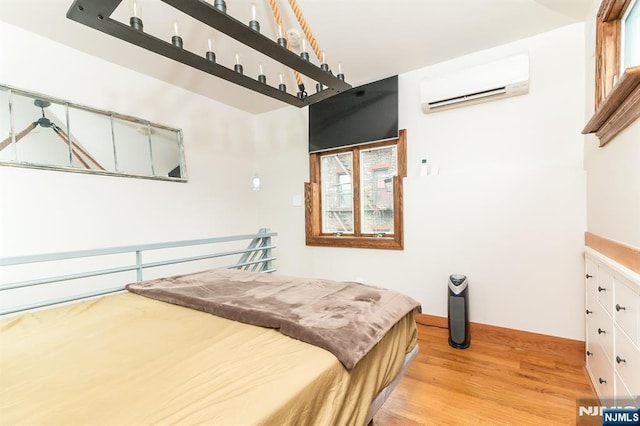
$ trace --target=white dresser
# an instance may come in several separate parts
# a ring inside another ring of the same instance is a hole
[[[640,408],[640,360],[640,275],[589,248],[585,248],[586,318],[586,363],[588,372],[599,398],[634,398]]]

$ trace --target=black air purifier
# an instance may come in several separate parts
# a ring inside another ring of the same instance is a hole
[[[449,345],[457,349],[464,349],[470,346],[469,320],[468,317],[468,281],[466,276],[455,274],[449,277],[448,286],[448,313]]]

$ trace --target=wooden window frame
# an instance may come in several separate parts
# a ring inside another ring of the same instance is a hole
[[[605,145],[640,116],[640,66],[628,67],[620,74],[621,63],[622,27],[622,18],[633,0],[603,0],[596,16],[595,77],[595,112],[583,130],[583,134],[595,133],[600,140],[600,147]]]
[[[360,235],[360,224],[359,203],[354,203],[354,235],[338,235],[322,233],[321,174],[321,156],[327,152],[310,153],[310,182],[305,182],[305,227],[306,245],[313,246],[342,247],[404,250],[403,203],[403,178],[407,176],[406,143],[406,130],[402,129],[399,133],[398,138],[366,144],[366,148],[372,148],[395,145],[397,149],[398,175],[393,177],[394,231],[393,235],[384,235],[378,236],[366,234]],[[351,147],[333,150],[330,152],[335,153],[359,150],[365,144],[355,147]],[[354,194],[359,194],[360,188],[360,182],[353,179],[352,188]],[[354,170],[358,164],[354,154]]]

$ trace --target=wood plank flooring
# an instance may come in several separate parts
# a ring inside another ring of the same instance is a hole
[[[553,344],[553,337],[551,347],[543,345],[523,344],[528,333],[514,331],[517,338],[512,340],[505,338],[503,330],[493,335],[484,332],[475,337],[471,326],[472,345],[466,350],[453,349],[447,344],[448,331],[440,326],[418,324],[418,334],[419,354],[397,387],[372,421],[374,426],[457,425],[534,425],[575,424],[576,397],[596,397],[587,375],[581,354],[570,348],[564,355],[557,344]],[[535,341],[540,335],[531,334],[531,341]]]

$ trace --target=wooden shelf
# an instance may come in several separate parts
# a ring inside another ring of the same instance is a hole
[[[604,146],[609,142],[619,133],[638,118],[640,115],[640,66],[628,68],[600,106],[581,132],[585,134],[595,133],[600,140],[600,147]]]

